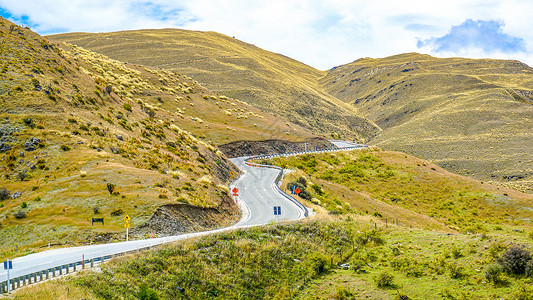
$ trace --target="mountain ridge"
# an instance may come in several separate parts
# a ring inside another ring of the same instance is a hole
[[[252,83],[242,82],[242,76],[235,75],[232,68],[224,68],[219,64],[210,64],[205,61],[218,61],[220,50],[196,52],[205,42],[202,38],[192,39],[183,42],[178,50],[176,41],[168,41],[172,45],[164,50],[171,54],[164,59],[181,56],[201,58],[203,62],[187,62],[183,60],[175,60],[175,68],[183,72],[194,71],[192,75],[201,82],[208,81],[235,97],[262,109],[266,109],[268,105],[276,105],[283,96],[294,100],[291,105],[282,107],[275,113],[293,120],[303,117],[317,122],[296,122],[320,134],[357,140],[392,150],[404,151],[430,160],[452,171],[482,179],[506,184],[522,190],[531,190],[533,186],[533,158],[526,149],[533,146],[530,133],[533,126],[530,121],[532,113],[527,104],[533,103],[533,74],[530,67],[518,61],[506,60],[451,58],[436,58],[426,54],[406,53],[383,58],[361,58],[347,64],[320,71],[308,66],[286,64],[284,68],[289,74],[284,79],[299,81],[290,86],[311,86],[315,93],[327,95],[320,102],[308,97],[309,105],[301,107],[299,97],[306,97],[302,89],[295,88],[280,90],[279,83],[271,78],[256,76],[269,81],[262,91],[276,91],[276,100],[257,95]],[[128,43],[116,43],[106,38],[111,36],[126,37],[120,32],[100,34],[68,34],[51,36],[52,40],[77,43],[122,59],[128,60],[132,53],[145,53],[149,40],[142,42],[146,47],[143,51],[130,50],[118,53],[118,47],[128,47]],[[251,50],[245,53],[250,63],[240,67],[247,67],[250,74],[265,72],[282,72],[277,68],[273,70],[260,67],[269,61]],[[335,121],[342,123],[352,119],[346,130],[327,131],[338,127],[317,128],[314,123]],[[334,106],[343,103],[326,114],[314,114],[315,107],[325,104]],[[243,59],[244,53],[224,45],[224,53]],[[161,58],[153,57],[143,62],[164,67],[159,63]],[[151,30],[160,39],[164,40],[167,35]],[[208,73],[213,66],[220,68],[220,72]],[[236,43],[232,38],[219,34],[224,40]],[[305,70],[300,79],[291,75],[299,72]],[[351,127],[364,134],[351,134]],[[194,37],[197,32],[187,32]],[[143,31],[134,31],[141,36]],[[219,59],[230,64],[230,60]],[[263,101],[271,101],[267,106]]]

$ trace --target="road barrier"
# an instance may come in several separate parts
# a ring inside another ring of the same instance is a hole
[[[111,255],[82,260],[53,267],[44,269],[39,271],[15,277],[9,279],[10,291],[35,283],[54,278],[60,276],[70,274],[68,273],[79,271],[77,270],[84,267],[86,268],[90,267],[91,268],[112,258],[149,249],[159,245],[156,245],[128,251]],[[8,284],[7,280],[0,282],[0,295],[4,294],[8,292]]]

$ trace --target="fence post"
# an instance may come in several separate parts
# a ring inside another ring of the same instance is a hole
[[[59,275],[62,275],[63,271],[63,266],[59,266]]]
[[[94,267],[94,258],[90,260],[90,266],[91,268]]]
[[[76,267],[77,263],[75,261],[73,264],[73,271],[75,272],[76,271]]]

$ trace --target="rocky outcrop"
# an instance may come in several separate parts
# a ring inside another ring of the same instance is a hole
[[[248,156],[272,153],[282,153],[298,151],[304,151],[307,146],[307,150],[313,150],[316,148],[321,149],[334,147],[329,141],[323,138],[318,137],[309,139],[304,142],[293,142],[282,140],[247,141],[238,141],[218,146],[219,149],[230,158],[244,156]]]

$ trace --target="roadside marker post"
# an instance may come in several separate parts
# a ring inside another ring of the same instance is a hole
[[[234,194],[232,194],[235,198],[235,203],[237,203],[237,199],[239,199],[236,197],[240,196],[238,194],[239,189],[238,189],[235,187],[230,191]]]
[[[296,199],[298,202],[298,197],[301,192],[301,191],[297,186],[294,190],[294,192],[296,195]]]
[[[274,215],[276,219],[276,222],[280,221],[279,220],[279,216],[281,216],[281,206],[275,206],[273,207],[274,211]]]
[[[6,259],[8,260],[4,261],[4,269],[7,270],[7,293],[10,293],[10,274],[9,270],[13,268],[12,264],[12,260]]]
[[[129,230],[130,226],[129,221],[132,219],[128,216],[130,215],[125,215],[123,219],[124,219],[125,223],[124,226],[126,229],[126,241],[129,241]]]

